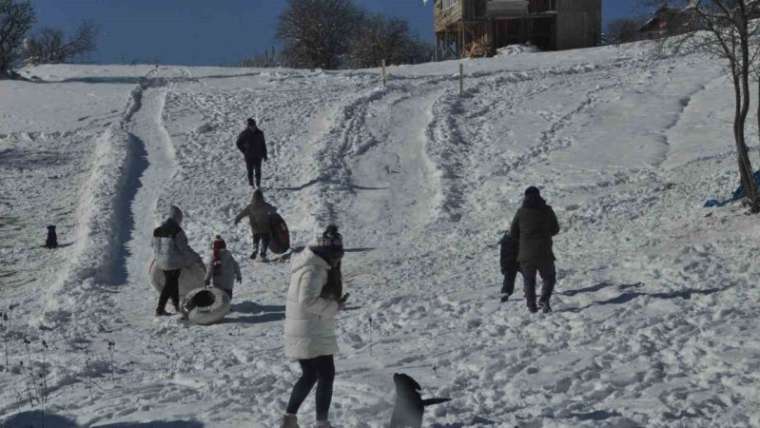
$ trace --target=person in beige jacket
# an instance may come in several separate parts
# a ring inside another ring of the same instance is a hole
[[[316,401],[316,419],[318,428],[329,428],[328,415],[332,397],[335,370],[333,356],[338,350],[336,334],[336,314],[343,308],[347,295],[342,295],[342,282],[340,276],[340,265],[343,254],[342,238],[335,226],[328,226],[327,230],[316,240],[293,260],[286,306],[285,337],[285,354],[288,359],[299,362],[303,374],[293,388],[281,426],[283,428],[298,428],[296,414],[313,387],[317,384]]]
[[[270,220],[271,216],[277,212],[276,208],[265,201],[263,193],[260,189],[256,189],[253,194],[251,203],[242,210],[235,218],[235,226],[245,217],[249,218],[253,239],[253,252],[250,257],[255,260],[261,243],[260,254],[263,260],[266,258],[266,254],[271,238],[271,229]]]

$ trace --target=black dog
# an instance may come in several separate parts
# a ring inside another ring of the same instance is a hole
[[[390,427],[393,428],[421,428],[422,424],[424,408],[427,406],[446,402],[452,400],[449,398],[437,398],[422,400],[420,393],[421,387],[414,379],[407,375],[396,373],[393,378],[396,390],[396,399]]]
[[[56,230],[56,226],[52,225],[46,227],[48,231],[45,246],[47,248],[53,249],[58,247],[58,244]]]

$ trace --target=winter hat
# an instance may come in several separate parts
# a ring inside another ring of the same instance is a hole
[[[170,217],[171,218],[179,224],[181,224],[183,219],[183,214],[182,210],[178,207],[174,205],[173,204],[170,208],[169,218]]]
[[[226,249],[226,243],[220,235],[217,235],[214,240],[212,245],[212,249],[215,251],[221,250],[222,249]]]
[[[338,227],[333,224],[327,226],[323,232],[315,238],[310,247],[315,250],[325,252],[342,257],[343,253],[343,245],[342,236],[338,231]]]
[[[264,202],[264,198],[263,193],[260,189],[256,189],[253,193],[252,198],[252,202]]]
[[[545,200],[541,197],[539,189],[537,187],[531,186],[526,189],[523,204],[524,207],[532,209],[537,209],[542,207],[546,204]]]
[[[257,123],[255,119],[251,117],[247,119],[247,125],[252,127],[256,127],[257,125]]]

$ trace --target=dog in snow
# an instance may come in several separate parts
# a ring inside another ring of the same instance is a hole
[[[452,400],[449,398],[433,398],[423,400],[420,393],[421,387],[414,379],[405,374],[396,373],[393,377],[396,393],[396,399],[391,421],[390,428],[421,428],[423,418],[424,408],[431,405],[443,403]]]

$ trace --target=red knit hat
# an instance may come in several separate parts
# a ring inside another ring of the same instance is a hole
[[[226,249],[226,245],[225,241],[218,234],[212,244],[213,254],[212,264],[214,271],[214,273],[217,274],[221,268],[221,250]]]
[[[212,245],[212,249],[216,251],[222,249],[226,249],[226,242],[220,237],[222,236],[217,235],[214,240]]]

